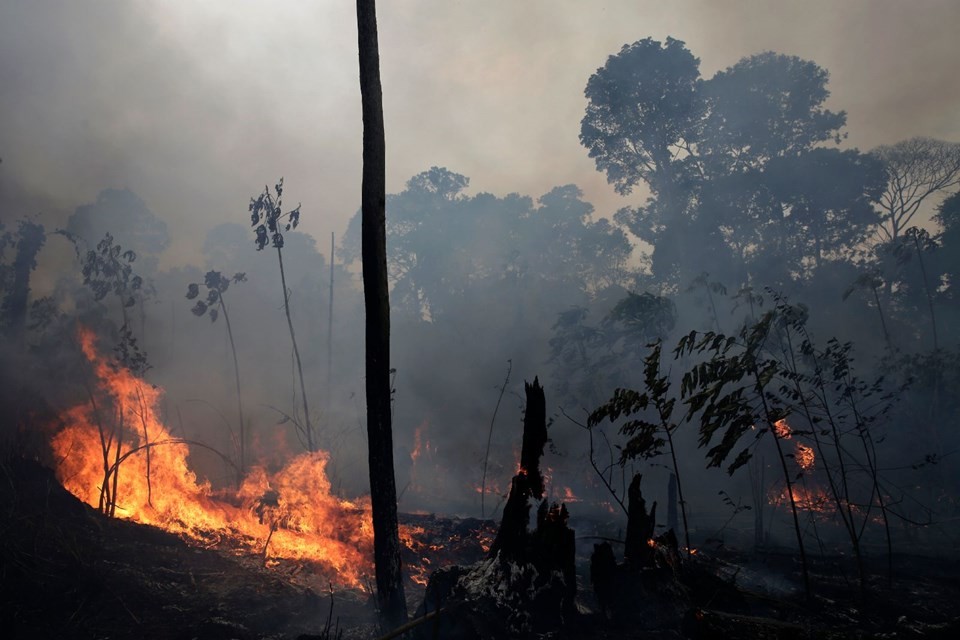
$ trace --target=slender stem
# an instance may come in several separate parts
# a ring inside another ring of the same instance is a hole
[[[917,254],[930,315],[932,330],[933,343],[935,352],[939,349],[936,319],[935,315],[933,302],[921,249],[919,243],[918,233],[913,233],[913,240]]]
[[[121,405],[119,409],[119,421],[117,431],[117,436],[115,454],[115,461],[112,469],[113,481],[113,485],[111,497],[111,501],[109,505],[110,517],[115,516],[117,501],[118,480],[121,448],[122,444],[123,416],[123,406]]]
[[[773,436],[784,477],[789,498],[793,520],[801,561],[802,572],[806,597],[810,598],[812,594],[810,584],[806,552],[799,520],[798,510],[793,490],[793,485],[781,442],[776,430],[771,410],[767,403],[764,387],[755,362],[750,362],[750,372],[756,382],[756,391],[761,402],[766,420]]]
[[[813,355],[815,370],[813,382],[815,388],[820,395],[819,399],[832,433],[839,467],[839,474],[842,485],[842,495],[827,458],[807,396],[801,389],[799,379],[799,371],[792,339],[788,329],[786,335],[787,346],[785,355],[790,367],[794,388],[810,428],[820,462],[824,469],[835,506],[849,535],[854,553],[861,589],[865,588],[866,580],[859,540],[856,530],[849,491],[846,467],[837,424],[830,407],[824,387],[822,375],[822,366],[819,358],[811,346],[810,351]]]
[[[297,368],[301,390],[301,394],[304,413],[304,426],[307,443],[307,449],[312,452],[316,450],[316,446],[314,441],[312,425],[310,420],[309,409],[302,368],[301,360],[298,348],[291,316],[289,304],[289,295],[286,283],[281,248],[277,247],[278,258],[280,269],[282,288],[283,288],[285,313],[287,321]]]
[[[686,549],[688,556],[691,552],[691,547],[688,522],[686,507],[686,502],[684,498],[675,448],[672,436],[672,431],[665,422],[664,429],[666,433],[671,456],[674,475],[676,479],[677,490],[683,523]]]
[[[152,489],[151,466],[151,452],[147,422],[146,421],[146,408],[141,388],[138,384],[137,389],[137,397],[140,410],[139,414],[143,430],[145,449],[146,475],[147,489],[148,505],[152,506]]]
[[[241,385],[238,358],[228,312],[222,291],[218,297],[221,311],[224,317],[234,363],[235,379],[239,425],[239,441],[238,445],[239,465],[237,480],[237,486],[239,486],[245,473],[246,465],[246,457],[245,453],[246,439],[245,424],[242,401]]]
[[[481,491],[481,517],[485,518],[485,483],[492,438],[493,428],[498,410],[512,371],[512,360],[508,359],[508,367],[504,382],[500,389],[498,400],[496,404],[490,424],[483,467]]]
[[[327,352],[327,403],[330,403],[332,396],[332,382],[333,322],[334,286],[335,260],[335,235],[331,231],[330,260],[329,306],[328,313]]]
[[[890,335],[888,331],[878,292],[878,287],[873,286],[872,289],[877,307],[887,348],[891,354],[894,352],[893,346]]]

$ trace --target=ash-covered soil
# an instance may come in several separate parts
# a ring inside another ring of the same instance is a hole
[[[126,521],[104,517],[66,492],[47,468],[18,458],[0,461],[0,626],[4,638],[74,638],[239,639],[318,637],[379,638],[373,601],[363,590],[332,588],[316,568],[303,563],[281,563],[265,569],[261,558],[217,545],[206,549],[188,545],[176,536]],[[812,571],[817,595],[809,602],[797,590],[799,568],[791,555],[742,555],[727,551],[722,554],[698,554],[689,614],[676,628],[639,630],[601,616],[588,581],[589,567],[581,561],[577,615],[563,624],[557,638],[960,638],[960,563],[905,555],[897,557],[895,582],[887,583],[879,558],[864,594],[839,560],[816,560]],[[490,534],[491,523],[429,516],[405,516],[406,523],[423,528],[416,554],[427,567],[478,561]],[[410,612],[415,611],[423,591],[412,579],[406,586]]]

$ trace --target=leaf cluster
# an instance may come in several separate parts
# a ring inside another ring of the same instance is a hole
[[[629,419],[620,426],[619,433],[628,437],[626,444],[621,448],[620,464],[639,458],[648,459],[661,455],[670,435],[678,426],[671,421],[676,399],[669,396],[670,386],[669,377],[660,374],[661,344],[660,340],[648,345],[650,352],[644,360],[644,392],[623,388],[616,389],[612,398],[592,412],[588,419],[588,427],[594,427],[606,420],[614,423],[622,417]],[[654,410],[657,416],[652,421],[643,415],[650,409]]]
[[[115,359],[114,366],[118,368],[124,368],[130,371],[138,377],[142,377],[153,366],[149,364],[146,352],[141,349],[136,338],[131,330],[124,324],[120,329],[120,336],[116,345],[113,350]]]
[[[88,250],[82,260],[81,269],[84,284],[90,288],[94,295],[94,299],[100,301],[112,292],[120,298],[124,307],[132,307],[136,301],[135,293],[143,289],[144,279],[133,271],[133,265],[137,257],[135,252],[131,250],[124,251],[120,245],[114,243],[114,237],[107,232],[95,249]]]
[[[216,322],[219,314],[218,308],[222,301],[222,297],[229,287],[231,282],[235,284],[247,281],[246,274],[242,272],[235,273],[231,278],[223,276],[220,271],[212,270],[205,275],[204,285],[207,291],[205,300],[197,300],[191,311],[194,315],[201,317],[207,314],[212,322]],[[192,300],[197,298],[200,294],[200,283],[189,283],[186,298]]]
[[[283,213],[282,207],[283,177],[274,186],[273,194],[266,185],[264,191],[257,197],[251,199],[248,209],[250,213],[251,224],[255,231],[255,243],[258,251],[269,245],[279,250],[283,248],[284,244],[283,232],[296,228],[300,220],[300,203],[293,209]]]

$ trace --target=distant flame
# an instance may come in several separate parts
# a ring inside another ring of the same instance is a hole
[[[810,471],[814,467],[815,459],[815,454],[812,448],[803,444],[798,441],[795,445],[795,450],[794,457],[800,467],[803,471]],[[777,437],[784,440],[788,440],[793,439],[793,430],[787,422],[786,418],[774,422],[774,431]]]
[[[797,442],[796,447],[795,457],[799,466],[805,471],[809,471],[813,468],[815,461],[815,454],[812,448]]]
[[[794,485],[790,494],[785,488],[772,491],[769,496],[769,502],[776,506],[789,504],[791,492],[797,509],[825,514],[832,512],[833,505],[830,497],[828,493],[820,489],[809,489],[805,487]]]
[[[782,439],[792,439],[792,429],[788,424],[785,418],[779,420],[774,423],[774,429],[776,436]]]
[[[424,420],[421,424],[416,427],[414,434],[414,447],[410,454],[411,461],[416,464],[419,458],[425,453],[433,453],[429,439],[423,437],[429,426],[428,420]]]

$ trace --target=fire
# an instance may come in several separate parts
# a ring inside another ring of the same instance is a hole
[[[774,430],[777,437],[783,439],[791,439],[793,433],[785,418],[779,420],[774,423]]]
[[[795,459],[802,470],[809,471],[813,468],[815,460],[815,454],[813,449],[798,442],[796,445]]]
[[[809,489],[805,487],[793,485],[791,493],[798,509],[825,514],[832,512],[832,501],[828,493],[820,489]],[[770,504],[777,506],[789,504],[790,494],[785,488],[771,491],[769,498]]]
[[[80,331],[81,350],[93,366],[95,380],[90,382],[90,401],[63,412],[64,427],[51,442],[58,461],[57,474],[64,486],[81,500],[102,511],[173,532],[189,540],[201,542],[214,538],[231,540],[234,547],[269,558],[315,561],[341,585],[362,587],[371,570],[373,534],[368,500],[347,501],[333,496],[325,470],[329,457],[325,452],[304,453],[292,459],[286,467],[272,476],[262,467],[254,467],[241,484],[234,501],[216,500],[209,484],[198,479],[188,465],[189,445],[173,437],[160,419],[157,408],[163,392],[122,367],[118,367],[98,354],[93,333]]]
[[[815,454],[812,448],[796,441],[794,457],[802,471],[809,471],[813,469],[815,461]],[[784,440],[789,440],[793,438],[793,430],[787,422],[786,417],[773,423],[774,431],[777,437]]]
[[[416,464],[419,458],[425,453],[432,454],[434,451],[428,438],[424,438],[424,434],[427,430],[429,426],[429,420],[424,420],[421,424],[416,427],[414,434],[414,447],[410,454],[411,462]]]

